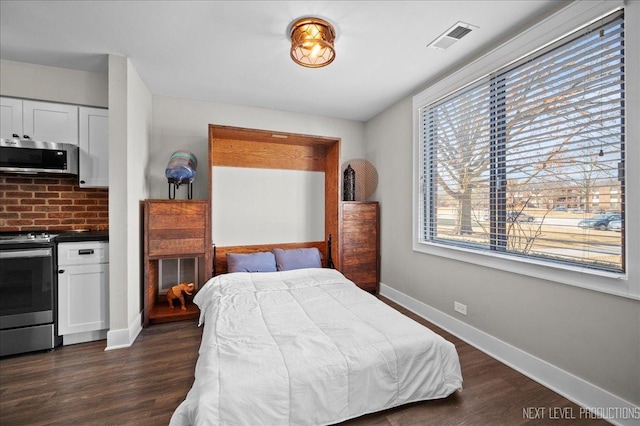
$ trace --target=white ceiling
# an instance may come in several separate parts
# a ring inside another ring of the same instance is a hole
[[[158,95],[299,112],[362,121],[368,120],[403,98],[422,90],[426,85],[490,49],[569,2],[555,0],[481,1],[60,1],[0,1],[0,59],[96,72],[107,72],[107,53],[128,57],[152,93]],[[310,14],[326,19],[337,28],[336,60],[326,68],[310,69],[298,66],[290,59],[287,27],[296,19]],[[438,51],[425,47],[459,20],[479,27],[446,50]]]

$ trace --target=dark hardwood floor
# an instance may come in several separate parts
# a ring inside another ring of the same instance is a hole
[[[9,357],[0,360],[0,425],[167,425],[173,412],[191,387],[202,331],[194,320],[152,325],[143,330],[131,348],[106,351],[104,341],[65,346],[52,351]],[[343,422],[343,426],[458,425],[526,425],[607,424],[604,420],[581,420],[578,406],[422,319],[387,301],[391,305],[430,328],[455,344],[461,361],[464,383],[463,390],[445,399],[415,403]],[[574,419],[560,420],[560,414],[573,415]],[[540,410],[524,413],[530,407]]]

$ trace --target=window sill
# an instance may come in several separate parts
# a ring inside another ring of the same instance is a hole
[[[413,246],[414,251],[464,262],[486,267],[554,282],[635,300],[640,300],[640,295],[630,293],[628,275],[593,270],[589,269],[519,258],[493,253],[482,252],[464,248],[433,243],[423,243],[414,241]]]

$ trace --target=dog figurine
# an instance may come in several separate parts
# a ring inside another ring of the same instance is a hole
[[[167,299],[169,306],[173,309],[173,299],[179,299],[181,304],[181,309],[186,311],[186,304],[183,292],[188,295],[192,295],[195,288],[195,283],[181,283],[170,288],[167,292]]]

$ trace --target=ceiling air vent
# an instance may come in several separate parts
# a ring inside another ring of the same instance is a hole
[[[469,33],[474,29],[479,28],[472,25],[462,22],[458,22],[450,28],[437,38],[428,45],[427,47],[433,48],[438,50],[442,50],[447,48],[460,39],[465,36]]]

